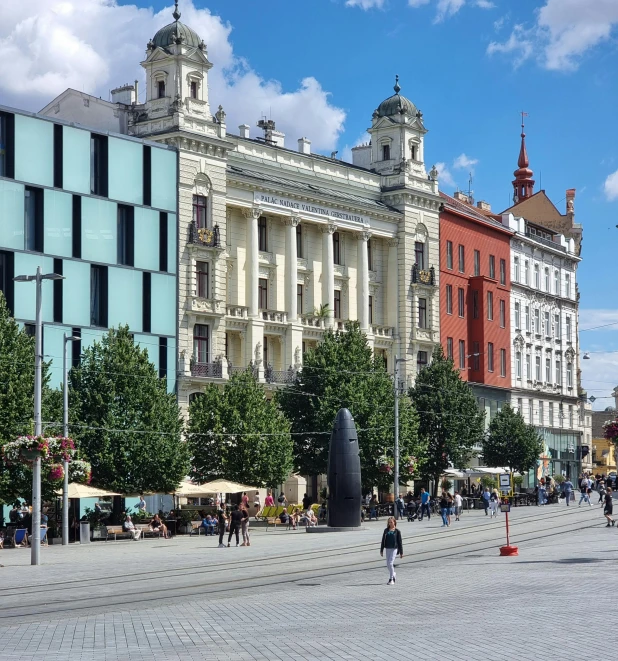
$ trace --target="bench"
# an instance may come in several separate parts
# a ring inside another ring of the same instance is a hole
[[[106,542],[113,536],[114,542],[119,536],[122,537],[132,539],[133,537],[132,533],[126,530],[120,525],[105,525],[106,531]]]
[[[190,535],[196,534],[199,536],[204,529],[204,534],[206,537],[206,532],[204,527],[202,525],[202,520],[197,521],[190,521],[191,526]],[[216,520],[214,520],[215,524],[212,529],[213,529],[212,537],[213,536],[218,534],[218,524]]]

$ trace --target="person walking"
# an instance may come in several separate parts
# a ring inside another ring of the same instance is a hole
[[[601,478],[598,483],[598,487],[599,499],[597,504],[600,504],[604,502],[604,498],[606,491],[605,483]]]
[[[426,512],[427,515],[427,519],[430,520],[430,507],[429,509],[430,494],[422,487],[420,496],[421,500],[420,516],[419,516],[418,520],[422,522],[423,516]]]
[[[389,574],[389,579],[387,585],[393,585],[396,581],[396,574],[394,568],[394,562],[397,555],[403,559],[403,548],[401,534],[397,528],[395,518],[392,516],[388,518],[387,526],[384,530],[381,545],[380,554],[383,558],[386,549],[386,563]]]
[[[229,548],[231,545],[232,536],[235,535],[236,541],[236,547],[240,546],[239,545],[239,536],[241,527],[242,517],[242,512],[238,506],[236,505],[230,516],[230,524],[229,529],[228,542],[227,547]]]
[[[241,546],[250,546],[249,531],[249,524],[250,520],[249,513],[247,509],[242,509],[241,512],[242,519],[241,520],[241,529],[243,542],[242,542]]]
[[[608,522],[606,527],[615,526],[615,521],[612,516],[613,514],[613,506],[612,489],[609,487],[607,487],[605,497],[604,514]]]
[[[261,507],[260,499],[260,495],[258,491],[256,491],[256,493],[254,497],[254,503],[255,513],[254,515],[257,520],[257,515],[259,514]]]
[[[370,512],[369,519],[370,521],[373,517],[377,522],[378,518],[378,511],[377,513],[378,501],[376,496],[374,492],[371,499],[369,504]]]
[[[574,489],[572,482],[568,478],[562,485],[563,490],[566,500],[566,505],[570,507],[571,494],[573,493]]]
[[[460,521],[460,516],[462,511],[463,501],[462,497],[457,490],[455,492],[454,498],[455,514],[455,521]]]
[[[274,500],[271,491],[269,490],[265,499],[264,507],[269,507],[274,506]]]
[[[500,502],[500,498],[498,493],[496,489],[494,489],[490,496],[489,504],[490,514],[490,518],[497,517],[497,513]]]
[[[246,492],[242,493],[241,501],[241,505],[242,509],[244,509],[248,511],[249,504],[249,500],[248,496]]]
[[[442,527],[448,527],[449,523],[448,522],[448,515],[449,503],[446,492],[443,491],[439,503],[442,520],[443,522]]]
[[[219,537],[219,543],[218,548],[225,548],[225,544],[223,543],[223,539],[226,531],[227,517],[224,508],[219,508],[217,513],[217,517]]]
[[[481,498],[481,502],[485,512],[485,515],[488,516],[488,511],[491,495],[489,489],[489,487],[485,487],[484,491],[482,493]]]
[[[578,505],[580,508],[582,501],[589,504],[590,508],[592,505],[589,496],[588,492],[592,484],[588,477],[584,474],[580,481],[580,499]]]
[[[400,494],[398,496],[395,502],[397,513],[397,518],[402,519],[404,516],[405,507],[405,503]]]

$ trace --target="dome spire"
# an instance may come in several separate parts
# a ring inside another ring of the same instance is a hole
[[[400,92],[401,88],[399,84],[399,77],[400,76],[396,75],[396,81],[393,89],[397,95]]]
[[[176,22],[178,22],[181,16],[181,14],[178,10],[178,0],[175,0],[175,8],[173,14],[173,18],[174,18]]]
[[[534,173],[529,167],[529,160],[525,140],[526,135],[524,129],[524,118],[529,114],[522,111],[521,114],[522,118],[521,129],[521,143],[518,161],[518,168],[514,173],[515,179],[512,183],[514,188],[514,194],[513,199],[516,204],[530,197],[534,194],[534,186],[535,182],[532,178]]]

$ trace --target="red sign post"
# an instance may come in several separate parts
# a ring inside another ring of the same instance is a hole
[[[508,520],[510,509],[510,503],[506,497],[501,504],[501,511],[505,513],[506,527],[506,546],[500,547],[500,556],[518,556],[518,546],[510,546],[509,533],[509,520]]]

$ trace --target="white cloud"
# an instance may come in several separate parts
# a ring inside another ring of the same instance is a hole
[[[607,177],[604,183],[604,192],[607,200],[612,201],[618,199],[618,170],[607,176]]]
[[[346,0],[345,5],[349,7],[359,7],[365,10],[373,8],[381,8],[384,4],[385,0]]]
[[[593,329],[600,331],[618,331],[618,309],[580,309],[579,314],[580,321],[579,324],[579,331],[581,332],[587,329]],[[604,328],[597,328],[609,324],[613,324]]]
[[[143,71],[139,64],[144,57],[146,43],[158,29],[172,20],[170,6],[155,14],[152,9],[141,9],[133,5],[118,5],[116,0],[29,0],[25,2],[3,3],[0,31],[0,94],[6,104],[37,110],[69,86],[107,99],[109,89],[136,79],[143,80]],[[329,95],[315,78],[305,75],[296,90],[285,91],[277,81],[263,79],[245,59],[235,54],[230,39],[231,25],[204,9],[195,9],[192,0],[185,0],[181,5],[182,21],[191,26],[207,43],[209,58],[215,65],[209,74],[210,104],[216,108],[220,103],[225,107],[231,132],[240,123],[254,124],[264,112],[269,114],[291,141],[303,135],[311,139],[314,150],[333,149],[343,128],[346,113],[330,104]]]
[[[485,9],[491,9],[495,8],[495,4],[489,0],[476,0],[475,5],[480,8]]]
[[[465,3],[465,0],[438,0],[435,22],[440,22],[452,16],[458,12]]]
[[[611,396],[614,387],[618,385],[618,352],[600,352],[598,353],[590,353],[590,358],[586,360],[581,360],[582,380],[582,385],[587,392],[589,396],[593,395],[596,399],[593,405],[594,410],[602,410],[609,406],[614,406],[614,400]]]
[[[538,10],[535,26],[525,30],[521,25],[515,26],[509,39],[502,43],[492,42],[488,48],[488,53],[518,53],[519,57],[516,64],[534,55],[545,68],[552,70],[572,70],[576,68],[582,55],[609,38],[618,24],[618,2],[614,0],[545,0],[545,5]]]
[[[451,188],[455,187],[456,183],[451,172],[448,167],[444,162],[439,162],[434,165],[438,171],[438,179],[440,187],[447,186]]]
[[[352,148],[361,145],[368,144],[371,140],[371,135],[365,130],[354,143],[352,147],[348,144],[345,145],[342,151],[341,159],[345,162],[349,163],[353,163]]]
[[[464,169],[470,171],[474,171],[474,166],[478,164],[479,160],[478,159],[470,158],[463,152],[461,155],[456,158],[453,163],[453,167],[456,169]]]

